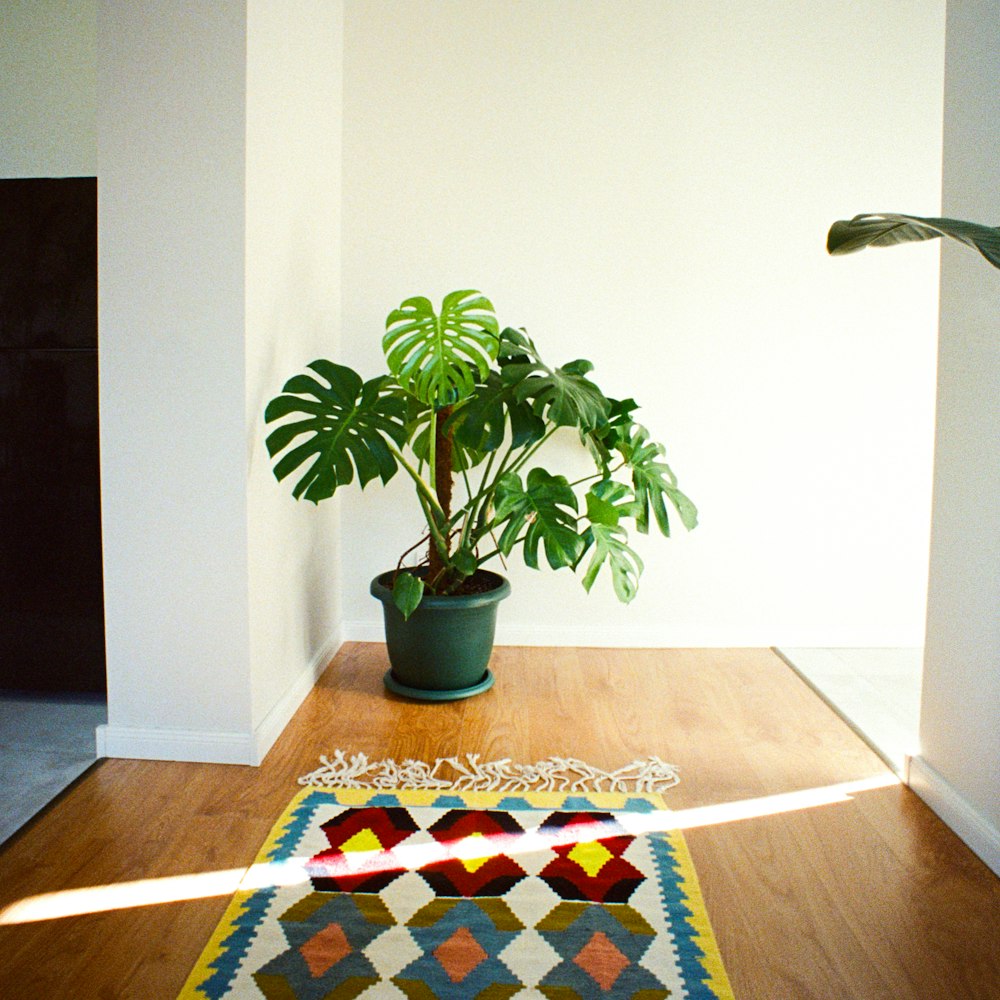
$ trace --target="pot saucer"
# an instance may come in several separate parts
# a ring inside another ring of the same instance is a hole
[[[493,686],[495,678],[491,671],[487,670],[482,680],[476,684],[463,688],[439,690],[412,687],[400,683],[392,675],[392,671],[388,670],[383,677],[385,687],[391,692],[408,698],[425,701],[447,701],[458,700],[476,695],[485,691]]]

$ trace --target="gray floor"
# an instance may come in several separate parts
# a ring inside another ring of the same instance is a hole
[[[886,761],[903,778],[907,757],[919,752],[919,715],[923,652],[920,648],[897,649],[822,649],[782,648],[778,651],[793,667]]]
[[[107,721],[106,703],[102,697],[86,695],[64,695],[51,697],[0,692],[0,843],[8,838],[91,765],[96,759],[95,727]]]

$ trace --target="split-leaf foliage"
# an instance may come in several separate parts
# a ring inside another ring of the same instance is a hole
[[[265,440],[278,481],[294,475],[293,496],[319,503],[356,479],[362,488],[376,478],[387,484],[400,469],[410,478],[427,525],[426,550],[425,561],[404,571],[401,557],[392,592],[397,605],[408,618],[426,593],[453,594],[484,562],[520,551],[528,567],[540,568],[540,554],[551,569],[583,569],[582,583],[589,592],[601,570],[608,566],[614,591],[623,603],[633,600],[644,564],[628,543],[628,525],[646,534],[652,521],[663,536],[671,534],[671,508],[688,530],[697,526],[697,508],[680,490],[661,445],[633,418],[636,402],[609,398],[590,377],[594,365],[581,358],[550,368],[523,329],[500,328],[491,302],[477,290],[459,290],[446,296],[439,312],[426,297],[409,298],[388,315],[382,344],[390,374],[365,381],[351,369],[323,359],[310,363],[309,372],[293,376],[265,409],[265,422],[275,425]],[[538,464],[543,447],[558,433],[573,435],[593,461],[593,472],[573,481]],[[461,482],[461,499],[441,484]]]

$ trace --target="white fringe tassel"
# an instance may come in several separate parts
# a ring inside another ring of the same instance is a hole
[[[614,771],[604,771],[573,758],[551,757],[534,764],[517,764],[505,759],[480,763],[479,754],[466,754],[464,761],[458,757],[437,758],[432,765],[420,760],[406,759],[400,764],[392,759],[370,761],[363,752],[349,756],[337,749],[331,757],[321,756],[321,767],[297,780],[302,785],[366,789],[446,789],[468,791],[500,791],[629,792],[658,793],[676,785],[680,779],[676,768],[654,756],[635,761]],[[440,773],[449,769],[454,773],[450,776]]]

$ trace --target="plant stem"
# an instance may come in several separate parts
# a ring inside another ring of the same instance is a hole
[[[574,487],[583,483],[594,479],[605,478],[603,471],[598,472],[588,475],[569,483],[569,487]],[[628,464],[623,462],[613,469],[608,469],[607,476],[611,476]]]
[[[399,463],[410,476],[414,482],[421,499],[430,505],[430,509],[441,523],[445,523],[447,520],[434,492],[393,443],[386,441],[387,445]],[[431,525],[432,521],[428,517],[428,524]]]
[[[467,486],[469,493],[469,498],[462,509],[468,511],[467,517],[474,519],[476,509],[481,502],[483,498],[492,493],[494,487],[490,485],[485,486],[482,484],[490,482],[490,474],[497,452],[493,451],[489,455],[485,468],[480,479],[480,492],[473,496],[471,489]]]
[[[511,465],[506,471],[515,472],[524,466],[528,460],[534,456],[537,452],[555,432],[559,427],[553,426],[536,442],[531,446],[516,460]]]
[[[449,556],[451,503],[453,484],[453,451],[451,439],[445,429],[446,423],[453,409],[449,406],[431,414],[430,455],[435,494],[446,525],[443,541],[443,548],[436,537],[428,549],[428,571],[427,578],[432,587],[445,571]]]
[[[445,535],[441,532],[436,523],[431,509],[429,500],[418,491],[418,499],[423,509],[425,518],[428,524],[430,537],[429,552],[434,552],[447,554],[447,543]],[[432,572],[433,566],[429,566],[426,581],[429,586],[432,582],[436,575]],[[443,569],[442,555],[438,560],[437,576]]]
[[[498,547],[479,559],[480,563],[484,563],[489,559],[499,555],[502,559],[504,557],[501,551]],[[511,547],[512,552],[515,547],[523,542],[526,536],[526,533],[516,540]]]

